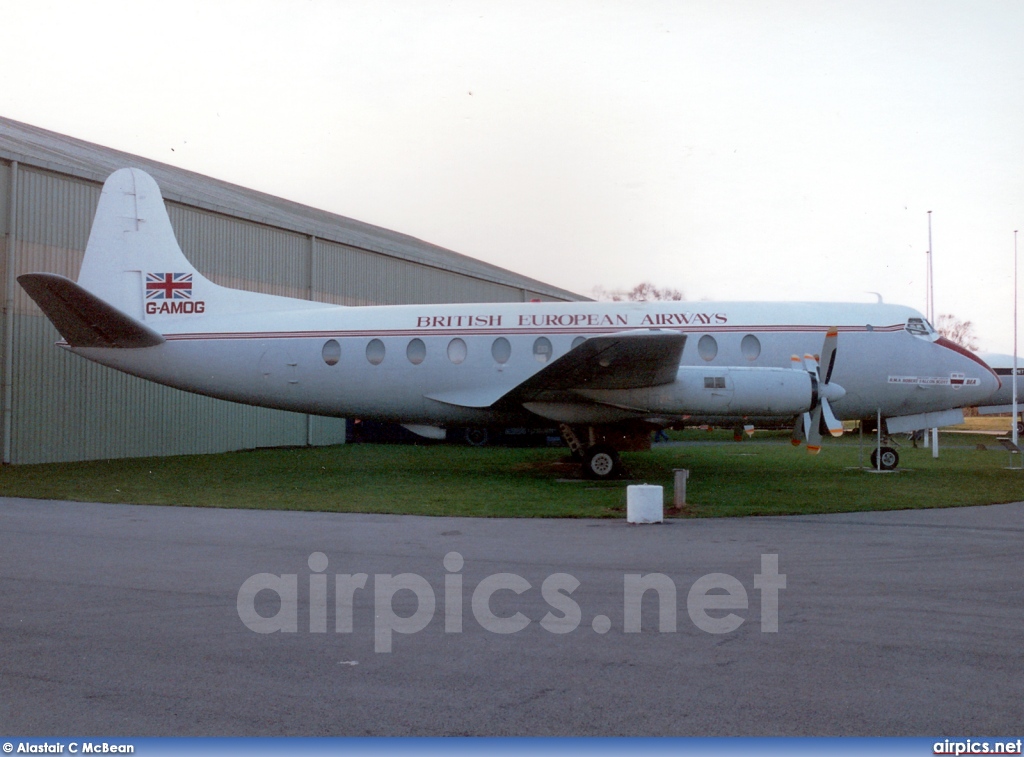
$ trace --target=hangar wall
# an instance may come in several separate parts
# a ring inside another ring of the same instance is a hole
[[[3,401],[3,462],[28,463],[215,452],[254,447],[343,443],[345,421],[241,405],[194,395],[138,379],[90,362],[53,346],[60,336],[14,279],[23,272],[46,271],[77,278],[103,179],[76,174],[107,175],[106,165],[91,172],[69,164],[67,173],[49,155],[45,161],[3,150],[3,128],[13,123],[0,118],[0,281],[4,282],[5,317],[0,339],[4,361],[0,367]],[[346,305],[514,301],[526,299],[577,299],[572,295],[496,268],[495,281],[484,276],[445,269],[444,252],[420,242],[439,265],[429,265],[380,251],[399,236],[382,229],[380,244],[361,226],[353,244],[326,238],[332,232],[321,211],[310,210],[309,232],[301,231],[302,208],[288,203],[287,211],[299,221],[278,225],[261,221],[259,203],[244,213],[218,211],[199,201],[194,206],[180,190],[178,199],[167,198],[168,212],[180,245],[199,270],[216,283],[226,286]],[[452,253],[451,269],[473,268],[464,257]],[[417,240],[399,238],[401,244],[414,251]],[[274,220],[274,208],[268,204],[267,220]],[[140,158],[131,164],[150,167]],[[204,188],[197,185],[197,197],[203,197]]]

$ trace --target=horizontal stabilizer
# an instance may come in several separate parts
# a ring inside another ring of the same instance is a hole
[[[977,409],[979,415],[990,415],[1012,413],[1015,407],[1012,404],[1002,405],[980,406]],[[1018,412],[1024,409],[1024,396],[1017,408]]]
[[[888,433],[905,433],[923,429],[962,424],[964,420],[963,410],[958,408],[950,410],[895,417],[888,417],[885,420]]]
[[[165,341],[163,336],[115,308],[65,277],[48,273],[32,273],[19,276],[17,280],[53,324],[64,339],[73,347],[141,348],[159,345]]]

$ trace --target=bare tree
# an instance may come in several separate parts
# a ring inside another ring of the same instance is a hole
[[[594,298],[598,300],[611,301],[681,301],[686,299],[680,290],[671,288],[658,288],[650,282],[642,282],[628,291],[610,291],[599,285],[593,289]]]
[[[940,335],[970,350],[975,351],[979,348],[972,321],[961,321],[952,314],[940,314],[935,325],[936,329]]]
[[[615,302],[624,300],[624,292],[610,290],[601,285],[597,285],[591,290],[591,294],[594,300],[601,301],[611,301]]]
[[[685,298],[680,290],[669,288],[659,289],[649,282],[642,282],[633,288],[627,296],[630,301],[681,301]]]

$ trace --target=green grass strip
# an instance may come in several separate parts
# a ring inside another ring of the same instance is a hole
[[[563,449],[472,448],[443,445],[416,446],[357,444],[318,448],[270,449],[211,455],[127,459],[57,464],[7,466],[0,470],[0,496],[125,503],[261,509],[493,517],[623,517],[628,483],[664,485],[666,506],[672,504],[673,468],[689,468],[688,505],[680,517],[707,517],[820,513],[989,504],[1024,500],[1024,472],[1005,469],[1011,459],[990,436],[944,435],[938,461],[926,450],[901,446],[900,472],[886,475],[863,472],[873,439],[826,440],[822,453],[814,457],[787,444],[787,434],[759,433],[754,440],[731,442],[731,433],[690,431],[674,435],[685,444],[623,455],[630,472],[629,480],[606,482],[583,481]]]

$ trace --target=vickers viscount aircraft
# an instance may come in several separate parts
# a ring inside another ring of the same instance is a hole
[[[989,396],[986,400],[978,405],[978,414],[987,415],[1009,413],[1013,413],[1013,379],[1015,360],[1012,354],[987,353],[980,356],[993,370],[1000,377],[1002,384],[998,391]],[[1012,420],[1017,424],[1018,435],[1024,434],[1024,422],[1019,417],[1024,410],[1024,358],[1018,356],[1016,363],[1017,367],[1016,386],[1017,410],[1018,416]]]
[[[985,363],[938,336],[917,310],[897,305],[865,304],[704,302],[696,303],[511,303],[346,307],[221,287],[197,272],[179,248],[156,182],[139,169],[115,171],[105,183],[77,282],[47,272],[22,275],[18,280],[62,334],[61,346],[88,359],[155,382],[232,401],[321,415],[397,421],[422,434],[439,433],[446,426],[522,426],[559,424],[588,476],[605,477],[619,472],[618,451],[643,447],[652,429],[678,423],[690,416],[794,418],[794,440],[817,452],[823,432],[842,433],[842,419],[876,418],[931,425],[948,409],[976,404],[997,389],[999,381]]]

